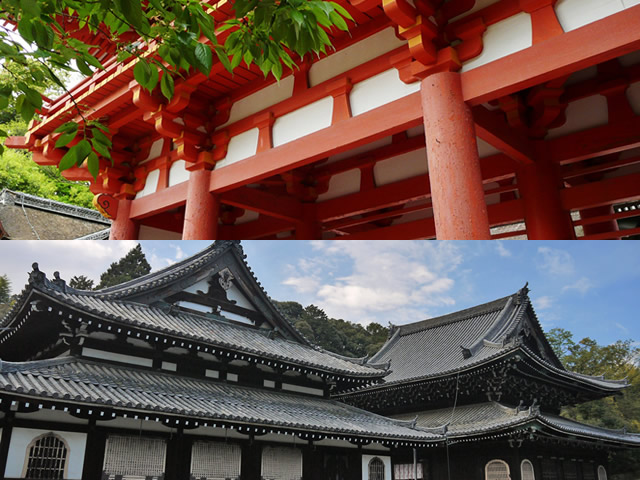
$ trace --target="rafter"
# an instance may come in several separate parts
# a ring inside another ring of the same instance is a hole
[[[504,114],[498,111],[491,111],[482,106],[472,108],[472,112],[475,124],[476,135],[483,140],[496,148],[512,159],[522,164],[531,164],[534,160],[534,147],[531,141],[522,134],[509,126],[504,117]]]

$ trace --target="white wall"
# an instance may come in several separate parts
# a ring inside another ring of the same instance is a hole
[[[8,456],[7,465],[5,471],[5,477],[21,478],[27,457],[27,449],[30,443],[37,437],[52,432],[49,430],[45,430],[22,428],[14,428],[12,433]],[[52,431],[66,441],[68,447],[67,458],[67,479],[72,480],[81,480],[86,446],[86,433]]]
[[[369,462],[376,457],[383,461],[385,469],[385,480],[392,480],[391,458],[390,456],[374,455],[362,455],[362,480],[369,480]]]

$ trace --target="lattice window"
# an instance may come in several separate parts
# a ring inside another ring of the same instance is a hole
[[[23,478],[54,480],[65,478],[67,462],[68,448],[64,441],[54,433],[50,433],[37,438],[27,447],[28,454],[26,467]]]
[[[123,480],[144,480],[148,477],[157,478],[163,475],[165,466],[166,442],[162,439],[131,436],[120,436],[114,435],[107,438],[103,471],[112,479],[117,475],[122,475]]]
[[[599,467],[598,465],[597,474],[598,480],[607,480],[607,474],[604,466],[600,465]]]
[[[544,459],[542,462],[542,474],[543,480],[557,480],[558,476],[557,467],[555,461],[548,459]]]
[[[564,480],[577,480],[578,476],[577,467],[576,463],[568,460],[563,461],[563,468]]]
[[[595,480],[595,468],[593,464],[591,463],[583,463],[582,466],[582,476],[583,480]]]
[[[191,475],[198,480],[213,480],[236,479],[240,477],[241,465],[241,449],[238,445],[219,442],[195,441],[192,448],[191,467]]]
[[[369,480],[385,480],[385,469],[384,462],[380,458],[376,457],[370,461],[368,466],[369,476]]]
[[[411,464],[394,464],[394,480],[414,480],[414,466],[411,462]],[[423,473],[423,463],[416,463],[417,471],[417,479],[419,480],[424,478]]]
[[[299,449],[286,447],[273,447],[265,446],[262,452],[262,478],[266,480],[300,480],[302,477],[302,453]]]
[[[524,480],[535,480],[535,476],[533,464],[528,460],[526,459],[521,462],[521,479]]]
[[[493,460],[486,464],[485,471],[485,480],[510,480],[510,472],[509,467],[507,463],[501,460]]]

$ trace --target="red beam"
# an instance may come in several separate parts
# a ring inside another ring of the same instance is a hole
[[[561,191],[562,202],[565,210],[580,210],[592,207],[632,201],[640,199],[640,172],[622,177],[612,178],[565,189]]]
[[[278,147],[267,150],[246,159],[212,172],[210,187],[210,191],[221,193],[242,185],[256,182],[260,180],[313,162],[318,160],[371,142],[390,135],[404,131],[421,123],[422,115],[419,91],[408,96],[355,117],[349,119]]]
[[[476,106],[472,110],[475,126],[476,135],[514,160],[523,164],[533,163],[534,159],[534,149],[531,141],[519,132],[509,126],[506,121],[504,114],[500,111],[491,111],[482,106]]]
[[[602,126],[579,132],[555,139],[547,142],[550,155],[553,160],[563,165],[583,160],[620,152],[640,147],[640,117],[636,117],[630,120]]]
[[[260,216],[258,220],[232,226],[219,226],[219,234],[221,239],[258,239],[277,234],[286,231],[294,229],[294,224],[288,221],[266,216]]]
[[[466,72],[462,73],[463,93],[465,100],[474,106],[545,82],[632,52],[640,48],[640,4],[575,30],[552,38],[521,51]]]
[[[515,223],[517,222],[524,221],[524,210],[523,201],[520,199],[516,199],[487,206],[490,227]]]
[[[353,234],[336,238],[347,240],[363,240],[367,239],[384,240],[394,240],[401,239],[405,240],[414,239],[426,239],[435,238],[435,226],[433,217],[390,226]]]
[[[636,228],[616,231],[608,232],[581,237],[578,237],[579,240],[602,240],[622,238],[629,236],[636,235],[640,235],[640,227]]]
[[[139,220],[185,204],[187,195],[188,181],[186,181],[169,188],[163,189],[152,194],[132,201],[131,210],[131,219]]]
[[[221,202],[241,208],[251,210],[277,218],[294,222],[302,218],[302,204],[294,198],[285,195],[280,196],[254,188],[242,187],[225,193],[221,197]]]

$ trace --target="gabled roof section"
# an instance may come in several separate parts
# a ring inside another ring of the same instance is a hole
[[[216,241],[200,252],[168,267],[121,284],[92,292],[74,292],[80,295],[94,297],[104,300],[115,300],[130,301],[150,305],[163,305],[168,306],[172,304],[189,305],[200,302],[212,305],[227,312],[226,316],[232,320],[238,317],[237,312],[248,314],[254,323],[265,328],[276,331],[286,339],[309,345],[308,340],[288,321],[271,300],[245,261],[245,255],[239,241]],[[226,296],[233,291],[238,293],[239,302]]]
[[[401,384],[445,375],[474,368],[519,349],[540,366],[556,374],[601,388],[617,391],[627,384],[623,381],[611,381],[568,372],[553,351],[537,319],[526,286],[514,294],[477,306],[447,315],[393,328],[389,340],[369,361],[373,364],[390,363],[391,372],[385,379],[385,385]],[[371,388],[385,388],[382,384]]]

